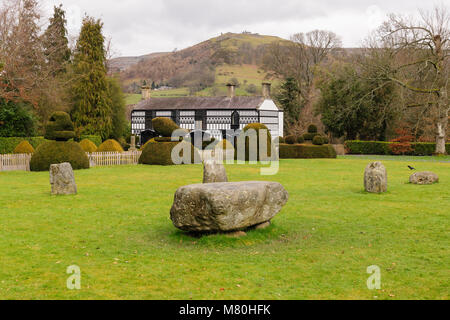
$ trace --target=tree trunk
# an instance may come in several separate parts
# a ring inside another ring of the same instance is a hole
[[[441,91],[438,104],[439,110],[439,118],[437,122],[436,143],[436,148],[435,153],[438,155],[443,155],[447,154],[446,149],[446,133],[448,124],[449,110],[447,96],[446,92],[444,87]]]

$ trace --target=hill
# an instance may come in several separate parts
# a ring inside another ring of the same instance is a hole
[[[225,91],[226,82],[232,81],[242,88],[236,94],[253,94],[260,90],[260,85],[266,75],[260,68],[265,51],[268,45],[277,41],[288,41],[278,37],[247,33],[238,34],[232,33],[226,33],[193,46],[176,52],[166,53],[159,53],[138,57],[126,57],[114,59],[111,63],[120,73],[124,90],[129,93],[138,93],[143,82],[150,84],[155,87],[164,86],[168,88],[188,88],[188,94],[215,95]],[[170,89],[160,94],[170,96]]]
[[[125,71],[126,70],[132,66],[145,60],[159,57],[167,54],[169,53],[163,52],[159,53],[153,53],[141,56],[129,57],[122,57],[114,58],[108,61],[110,72],[114,73],[121,72]]]

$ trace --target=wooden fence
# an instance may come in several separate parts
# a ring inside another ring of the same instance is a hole
[[[109,152],[87,153],[88,159],[89,157],[90,167],[101,166],[130,165],[138,164],[138,160],[141,154],[141,151],[128,151],[120,153],[116,152]],[[0,171],[30,171],[30,166],[31,154],[0,154]]]
[[[103,152],[87,153],[90,163],[90,167],[101,166],[127,165],[134,165],[138,164],[138,160],[142,152],[140,151],[127,151],[122,153],[116,152]]]
[[[30,154],[0,154],[0,171],[30,171],[30,160],[32,155]]]

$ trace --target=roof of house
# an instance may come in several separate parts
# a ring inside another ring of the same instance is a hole
[[[233,98],[227,97],[186,97],[164,98],[151,98],[140,102],[134,106],[133,110],[182,110],[215,109],[256,109],[261,106],[265,99],[263,96],[238,96]]]

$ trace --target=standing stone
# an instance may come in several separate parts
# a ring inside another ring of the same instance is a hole
[[[269,221],[278,213],[288,200],[289,195],[282,185],[276,182],[256,181],[247,181],[245,182],[227,182],[219,183],[197,184],[180,187],[175,193],[174,202],[170,212],[171,219],[175,227],[185,231],[194,232],[222,232],[241,231],[253,226],[257,226]]]
[[[335,150],[337,155],[344,155],[346,154],[345,147],[343,144],[334,144],[332,145],[334,149]]]
[[[136,138],[133,134],[130,139],[130,146],[129,151],[134,151],[138,150],[136,148]]]
[[[204,161],[203,182],[204,183],[209,183],[228,182],[226,171],[224,165],[221,163],[217,162],[213,160],[206,160],[208,161]]]
[[[414,184],[425,185],[437,183],[439,182],[439,177],[435,173],[427,171],[423,171],[425,172],[417,172],[410,176],[410,180],[409,178],[410,183]]]
[[[387,174],[386,169],[382,163],[377,161],[369,164],[366,168],[364,175],[364,184],[366,192],[377,193],[382,193],[387,191]]]
[[[52,189],[52,195],[64,195],[75,194],[77,193],[77,189],[75,181],[72,167],[70,163],[63,163],[59,164],[52,164],[50,167],[50,182]]]

